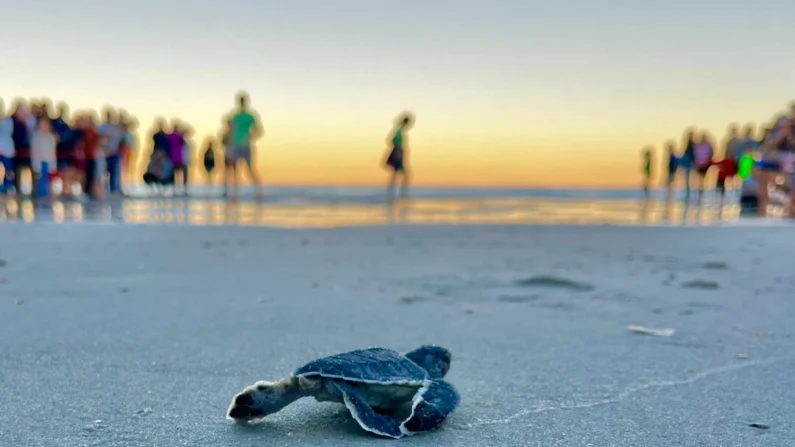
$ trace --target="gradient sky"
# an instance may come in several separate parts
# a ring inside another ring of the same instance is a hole
[[[795,97],[795,60],[793,56],[795,0],[515,0],[225,0],[71,0],[1,1],[4,23],[0,31],[0,99],[49,97],[53,102],[67,101],[73,109],[120,106],[138,118],[144,144],[155,116],[177,117],[196,128],[196,143],[216,133],[238,90],[247,90],[267,132],[259,143],[258,162],[269,184],[383,184],[387,174],[380,166],[392,121],[402,110],[413,110],[418,120],[409,137],[415,185],[550,186],[634,186],[639,182],[640,148],[651,143],[659,148],[669,137],[680,141],[684,127],[694,124],[722,137],[729,122],[765,122]]]

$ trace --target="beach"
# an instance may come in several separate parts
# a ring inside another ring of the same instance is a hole
[[[11,219],[0,227],[0,446],[346,446],[386,444],[473,446],[790,446],[795,444],[795,400],[792,255],[795,251],[794,230],[787,225],[618,225],[410,224],[290,226],[166,223],[97,218],[72,221]],[[277,380],[313,358],[364,347],[383,346],[404,352],[426,343],[446,346],[454,355],[448,379],[461,392],[461,405],[438,430],[397,441],[378,439],[360,430],[343,406],[303,399],[251,427],[237,427],[224,418],[233,395],[258,380]],[[629,325],[676,330],[670,338],[632,333]]]

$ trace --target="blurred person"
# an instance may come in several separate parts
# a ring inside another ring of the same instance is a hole
[[[389,154],[385,162],[386,166],[390,167],[392,171],[389,182],[387,191],[388,195],[387,201],[391,204],[394,200],[394,191],[398,175],[401,177],[401,197],[405,198],[407,195],[409,176],[406,165],[408,148],[406,132],[413,126],[414,119],[410,114],[406,113],[399,117],[398,122],[388,141],[391,147]]]
[[[648,199],[650,198],[650,187],[652,176],[652,166],[653,152],[651,148],[645,148],[642,153],[642,186],[645,197]]]
[[[758,186],[758,213],[763,216],[766,215],[769,199],[770,186],[781,171],[781,151],[783,141],[776,136],[780,134],[780,129],[776,128],[774,123],[774,126],[766,130],[759,147],[761,154],[761,158],[757,164],[755,171],[755,175]]]
[[[175,121],[172,125],[172,131],[168,134],[169,146],[168,154],[173,166],[174,174],[174,180],[176,183],[176,177],[179,172],[182,182],[182,186],[186,189],[182,193],[186,192],[187,184],[187,171],[184,158],[185,152],[185,135],[181,124]]]
[[[702,202],[706,179],[707,174],[713,162],[714,148],[709,136],[706,132],[702,132],[699,142],[694,147],[694,166],[698,181],[699,195],[698,199],[700,204]]]
[[[105,111],[105,118],[103,123],[99,126],[98,130],[102,138],[103,143],[100,149],[103,156],[102,161],[97,157],[98,168],[102,174],[98,178],[104,192],[105,188],[105,173],[107,173],[108,181],[108,189],[111,194],[115,195],[119,193],[121,189],[121,162],[119,152],[123,137],[122,129],[113,110],[108,107]]]
[[[75,140],[75,134],[73,128],[69,125],[68,111],[68,107],[65,103],[61,103],[58,108],[58,116],[52,119],[52,130],[57,140],[56,152],[57,158],[57,166],[58,172],[63,184],[63,196],[69,198],[73,197],[72,187],[78,181],[79,177],[75,163],[75,156],[74,152]]]
[[[3,176],[0,182],[0,194],[7,194],[14,185],[14,155],[15,153],[13,135],[14,123],[12,116],[6,114],[5,106],[4,102],[0,99],[0,165],[3,169]]]
[[[732,180],[737,173],[738,165],[738,160],[736,160],[734,155],[727,152],[723,159],[714,163],[717,168],[717,175],[716,190],[720,199],[720,208],[722,208],[725,201],[726,185],[727,181]]]
[[[747,153],[750,148],[750,152],[755,152],[758,148],[759,142],[756,138],[756,132],[755,127],[751,124],[746,124],[744,135],[742,139],[743,143],[743,153]]]
[[[96,199],[102,196],[101,192],[102,188],[101,179],[98,175],[103,174],[104,170],[100,172],[102,165],[99,161],[100,157],[104,159],[104,153],[102,152],[103,138],[98,129],[94,120],[93,114],[87,113],[81,119],[79,129],[80,129],[79,150],[84,161],[84,190],[87,196],[92,199]]]
[[[208,140],[208,141],[203,157],[203,164],[207,179],[208,186],[213,186],[213,180],[212,175],[215,169],[216,165],[216,158],[212,140]]]
[[[119,149],[120,169],[119,182],[120,180],[119,190],[119,194],[124,195],[124,186],[128,181],[129,179],[132,154],[136,147],[135,142],[135,137],[132,128],[132,122],[127,116],[120,116],[119,123],[121,135]]]
[[[695,157],[694,153],[695,147],[695,133],[692,129],[687,131],[683,147],[683,152],[678,165],[681,167],[684,177],[685,199],[686,203],[690,201],[691,193],[691,185],[692,173],[695,163]]]
[[[744,148],[746,143],[745,139],[740,137],[738,125],[734,124],[729,127],[727,134],[727,140],[725,150],[724,158],[731,158],[736,162],[741,158],[744,153]]]
[[[227,176],[231,175],[233,188],[232,199],[237,201],[238,195],[238,185],[237,166],[242,160],[256,189],[255,196],[257,200],[262,200],[263,196],[261,181],[252,156],[252,150],[253,142],[263,134],[261,123],[248,107],[248,96],[244,93],[239,93],[237,99],[239,106],[229,121],[230,133],[230,140],[226,155]]]
[[[14,158],[13,156],[15,190],[18,195],[22,193],[21,183],[23,170],[27,170],[31,172],[30,146],[32,134],[32,127],[28,124],[30,121],[30,115],[22,102],[18,102],[12,117],[13,124],[12,137],[14,144]]]
[[[679,158],[677,157],[675,144],[672,142],[668,142],[666,146],[667,154],[666,173],[667,171],[666,184],[667,200],[670,200],[674,183],[678,169],[679,162]]]
[[[57,177],[57,158],[56,151],[57,141],[56,137],[52,131],[52,125],[50,119],[42,113],[37,120],[37,127],[32,136],[31,141],[31,163],[34,180],[33,179],[34,190],[38,189],[39,182],[38,181],[42,176],[47,178],[48,191],[36,191],[36,195],[42,194],[46,192],[48,196],[53,197],[52,180]]]

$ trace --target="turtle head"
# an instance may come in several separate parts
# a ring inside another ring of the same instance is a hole
[[[246,388],[235,396],[227,412],[227,419],[233,420],[237,422],[246,422],[258,420],[277,412],[304,395],[297,385],[297,378],[288,378],[277,382],[260,381]]]
[[[425,345],[404,355],[406,357],[427,371],[431,379],[441,379],[449,372],[452,356],[450,351],[442,347],[429,345]]]

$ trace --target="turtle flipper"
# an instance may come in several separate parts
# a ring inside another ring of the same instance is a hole
[[[373,410],[359,390],[344,381],[334,380],[333,385],[342,393],[344,403],[349,410],[352,416],[364,430],[382,436],[394,438],[400,438],[405,435],[401,430],[401,425],[399,421],[385,415],[379,414]]]
[[[446,419],[447,416],[458,406],[460,399],[458,392],[451,384],[441,380],[435,380],[430,382],[418,391],[413,400],[411,415],[401,424],[400,429],[406,434],[412,434],[433,429]]]

